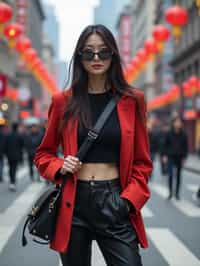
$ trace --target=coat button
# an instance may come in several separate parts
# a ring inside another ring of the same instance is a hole
[[[71,203],[67,201],[66,204],[66,205],[68,208],[71,207]]]

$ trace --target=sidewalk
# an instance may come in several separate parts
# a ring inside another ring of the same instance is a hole
[[[184,166],[185,170],[187,170],[193,172],[197,174],[200,174],[200,158],[196,155],[190,154],[192,155],[189,155],[186,161]]]

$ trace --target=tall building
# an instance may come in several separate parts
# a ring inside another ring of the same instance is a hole
[[[156,1],[154,0],[132,0],[133,18],[132,24],[133,26],[132,31],[133,29],[132,38],[132,46],[133,56],[135,55],[139,48],[143,46],[144,42],[147,38],[151,36],[153,27],[154,25],[155,15]],[[144,90],[145,93],[148,99],[150,99],[154,97],[155,93],[154,89],[155,85],[154,64],[153,61],[152,63],[148,63],[148,64],[147,68],[143,71],[139,77],[135,83],[134,81],[134,85]]]
[[[68,78],[68,63],[64,61],[60,60],[57,65],[57,70],[59,74],[59,80],[58,85],[61,90],[62,90],[66,89]]]
[[[16,87],[18,83],[17,82],[16,76],[17,66],[17,57],[15,53],[11,52],[7,42],[3,37],[1,34],[0,39],[0,118],[5,118],[9,120],[17,120],[17,116],[15,115],[17,112],[17,104],[6,96],[9,90]],[[8,0],[4,1],[0,1],[10,5],[14,10],[15,6],[15,1],[13,0]],[[7,108],[3,108],[4,104]]]
[[[117,36],[116,36],[118,44],[121,57],[124,67],[130,63],[132,56],[132,18],[131,9],[129,5],[125,6],[120,14],[117,25]]]
[[[40,0],[31,1],[25,0],[15,0],[16,8],[15,10],[16,14],[16,19],[18,23],[22,24],[25,29],[25,33],[30,39],[32,43],[32,47],[36,50],[40,57],[42,57],[43,39],[43,24],[45,17],[44,11]],[[19,95],[23,96],[27,94],[26,105],[20,105],[20,111],[28,111],[31,115],[35,115],[35,108],[37,105],[37,115],[39,115],[40,105],[40,100],[42,96],[43,92],[42,91],[43,89],[40,84],[31,73],[26,70],[23,65],[19,65],[18,72],[17,70],[18,85]]]
[[[99,5],[95,8],[94,13],[94,23],[97,24],[102,24],[108,27],[113,33],[114,34],[116,34],[116,27],[119,15],[122,10],[122,8],[130,2],[130,0],[108,0],[110,1],[104,0],[100,0],[99,3]]]
[[[47,0],[43,2],[45,17],[46,17],[44,22],[43,27],[44,32],[47,36],[53,47],[54,52],[54,56],[57,62],[59,59],[59,23],[57,17],[55,13],[55,9],[51,4],[47,4]]]
[[[170,62],[172,59],[174,51],[173,50],[174,45],[172,36],[171,36],[167,42],[166,41],[165,48],[162,54],[157,58],[155,66],[155,76],[156,74],[155,91],[156,95],[158,95],[169,90],[173,84],[174,83],[174,79],[173,70],[170,64]],[[172,4],[173,0],[164,0],[166,1],[159,0],[157,3],[155,20],[155,24],[161,24],[169,28],[170,28],[165,19],[164,18],[164,14],[165,10],[171,6],[172,6]]]

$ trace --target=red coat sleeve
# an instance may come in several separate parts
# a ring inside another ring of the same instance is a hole
[[[58,157],[57,154],[57,149],[59,145],[61,139],[61,135],[59,132],[59,124],[61,117],[61,110],[59,102],[59,99],[57,95],[53,95],[52,100],[48,113],[48,120],[44,136],[41,143],[38,147],[34,158],[34,162],[40,173],[42,177],[51,181],[55,183],[60,183],[61,179],[55,180],[55,175],[57,171],[61,168],[64,162],[64,159]]]
[[[135,122],[134,149],[134,157],[132,167],[131,175],[129,179],[129,183],[127,187],[123,190],[120,196],[127,199],[133,206],[136,211],[139,211],[143,206],[150,196],[150,191],[147,184],[148,182],[148,178],[152,171],[152,162],[150,158],[149,146],[149,142],[147,133],[146,122],[146,104],[144,100],[144,95],[139,97],[139,105],[141,116],[136,110],[135,117],[136,115]],[[141,114],[144,119],[142,122]]]

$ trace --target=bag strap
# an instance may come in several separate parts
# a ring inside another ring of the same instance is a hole
[[[98,137],[100,133],[100,132],[104,125],[106,121],[109,117],[115,107],[118,100],[120,96],[118,95],[113,96],[111,99],[108,103],[98,119],[93,128],[94,129],[89,130],[88,134],[86,138],[80,148],[76,156],[78,157],[80,161],[84,158],[84,157],[95,141]]]
[[[94,126],[91,130],[90,129],[86,138],[79,149],[76,155],[79,159],[80,161],[83,160],[84,157],[95,141],[98,137],[105,123],[111,114],[115,107],[117,103],[120,98],[120,95],[116,94],[110,99],[105,108],[99,117]],[[63,188],[66,182],[67,178],[68,175],[73,175],[70,173],[68,174],[66,176],[62,184],[62,188]]]

